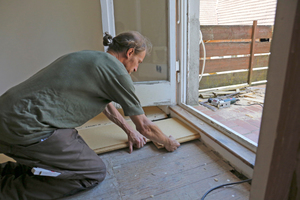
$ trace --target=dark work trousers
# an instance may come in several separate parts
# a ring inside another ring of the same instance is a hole
[[[104,163],[95,152],[91,150],[75,129],[57,129],[50,137],[43,141],[26,147],[15,145],[11,145],[0,142],[0,152],[16,160],[18,162],[9,162],[0,164],[0,200],[27,200],[59,199],[93,187],[104,180],[106,173],[106,168]],[[32,167],[38,167],[62,173],[56,177],[33,175],[31,171]]]

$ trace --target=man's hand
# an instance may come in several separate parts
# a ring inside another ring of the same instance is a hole
[[[132,128],[126,121],[123,117],[113,105],[112,103],[109,103],[103,112],[109,119],[125,131],[128,136],[129,148],[131,154],[134,145],[136,148],[140,148],[144,146],[145,143],[146,145],[146,138],[137,131]]]
[[[136,126],[137,131],[152,141],[155,142],[162,144],[163,144],[168,151],[174,151],[181,145],[171,136],[167,137],[161,130],[159,127],[152,122],[143,114],[139,115],[130,116],[131,120],[133,121]]]
[[[170,135],[169,137],[169,141],[165,146],[165,147],[167,150],[172,152],[176,150],[180,145],[180,143],[176,141],[177,140]]]
[[[138,132],[136,131],[131,131],[128,135],[129,151],[129,153],[132,153],[133,149],[133,146],[137,148],[141,148],[146,144],[146,140],[148,140],[142,135]]]

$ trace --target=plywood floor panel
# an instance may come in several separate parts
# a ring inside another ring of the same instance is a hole
[[[126,133],[120,128],[114,124],[105,125],[89,128],[81,129],[77,130],[89,146],[92,149],[98,154],[128,147],[128,139]],[[174,118],[171,118],[153,122],[166,134],[171,135],[180,142],[184,142],[195,139],[200,137],[199,133],[189,127],[179,120]],[[0,157],[0,162],[5,162],[11,159],[2,154]],[[132,121],[128,121],[128,124],[134,128],[136,128]]]
[[[102,113],[99,114],[82,125],[76,128],[77,130],[89,128],[97,127],[105,125],[114,124]],[[155,106],[151,107],[143,107],[146,117],[152,121],[155,120],[164,119],[168,117],[162,110]],[[124,115],[124,113],[122,109],[118,109],[118,110],[122,116],[123,116],[126,121],[130,121],[130,117]]]
[[[98,154],[114,150],[123,148],[128,147],[128,140],[127,136],[123,130],[114,124],[110,124],[103,126],[85,129],[79,129],[78,131],[79,133],[90,147],[92,149]],[[171,135],[180,142],[186,142],[187,137],[190,140],[195,139],[200,137],[199,133],[198,133],[193,129],[189,127],[179,120],[174,118],[171,118],[153,122],[167,135]],[[130,121],[127,123],[135,129],[135,125]]]
[[[1,154],[0,155],[0,163],[2,163],[10,161],[15,162],[15,160],[11,158],[6,156],[7,155]]]

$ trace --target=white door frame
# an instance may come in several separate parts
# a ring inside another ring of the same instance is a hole
[[[107,32],[114,37],[115,35],[115,26],[114,11],[113,0],[100,0],[101,7],[102,25],[103,35],[104,37],[104,33]],[[107,48],[109,47],[104,47],[104,50],[107,51]],[[103,20],[104,19],[106,20]]]
[[[176,105],[176,2],[173,0],[168,0],[168,10],[167,8],[168,16],[168,53],[169,81],[152,81],[136,82],[134,83],[136,91],[136,94],[141,102],[142,106],[163,105]],[[114,7],[113,0],[100,0],[101,5],[102,19],[103,33],[107,31],[113,36],[115,36],[115,30]]]

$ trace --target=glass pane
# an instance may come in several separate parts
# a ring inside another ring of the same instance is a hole
[[[200,28],[203,34],[202,41],[200,47],[200,77],[198,90],[199,98],[200,105],[194,106],[194,108],[215,120],[220,124],[224,126],[224,130],[231,135],[237,134],[244,137],[250,141],[257,145],[259,136],[265,96],[270,52],[267,50],[262,50],[263,45],[271,46],[272,39],[272,32],[274,23],[276,7],[276,0],[268,1],[268,6],[251,7],[251,1],[246,1],[242,4],[237,4],[233,7],[229,5],[235,1],[215,1],[200,0],[200,13],[199,17],[200,23]],[[255,51],[263,53],[254,53],[254,57],[251,86],[248,86],[248,81],[249,69],[249,63],[251,56],[250,52],[243,51],[246,47],[242,46],[246,44],[250,46],[252,36],[246,36],[247,28],[252,34],[253,26],[253,20],[257,20],[256,37],[256,44]],[[233,46],[220,46],[223,44],[231,44],[238,45],[238,50]]]
[[[153,48],[150,56],[146,56],[143,63],[139,67],[137,72],[133,72],[131,76],[134,82],[149,81],[168,80],[168,75],[169,71],[168,66],[168,43],[167,39],[168,33],[168,21],[167,0],[125,0],[114,0],[114,9],[116,30],[116,34],[118,34],[125,31],[134,30],[139,32],[148,38],[149,38],[153,46]]]

